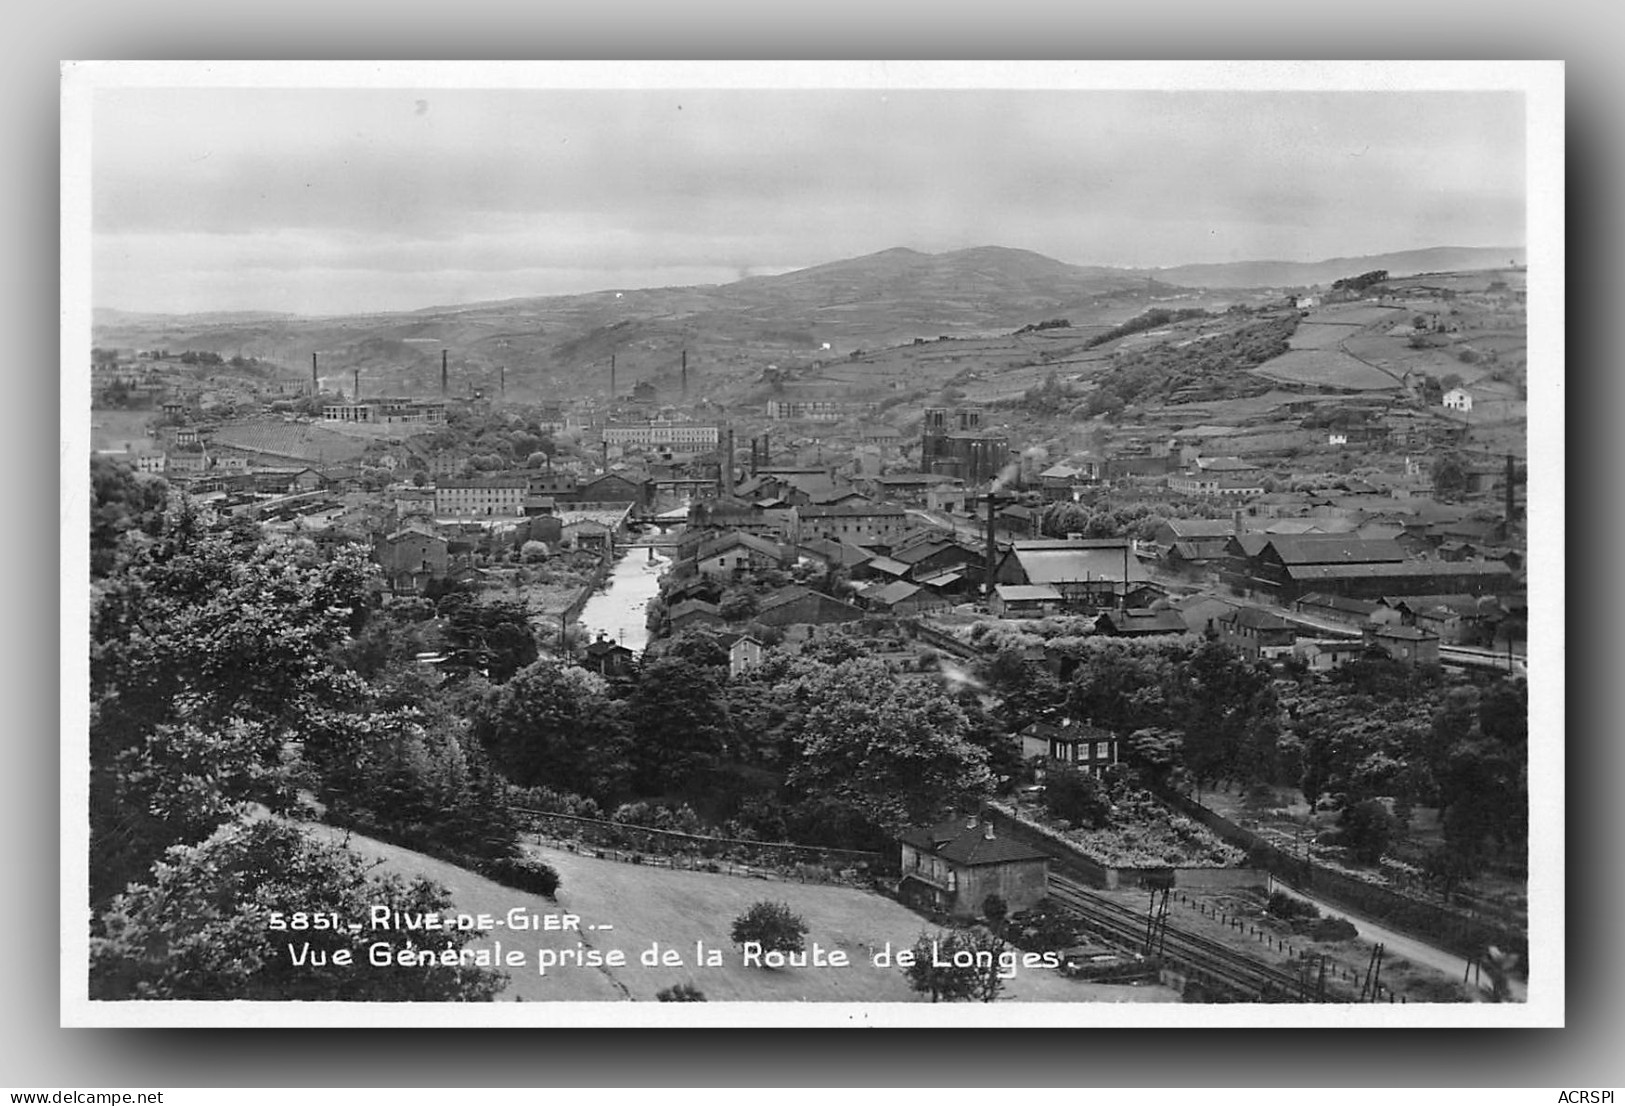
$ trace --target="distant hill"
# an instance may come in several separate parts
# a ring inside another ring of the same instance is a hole
[[[1153,305],[1218,308],[1237,300],[1228,289],[1308,285],[1385,267],[1395,274],[1502,265],[1524,251],[1443,249],[1306,263],[1264,262],[1142,270],[1072,265],[1028,250],[988,246],[929,255],[903,247],[772,276],[751,277],[723,285],[615,290],[425,308],[414,311],[311,318],[273,312],[238,311],[188,315],[140,315],[114,310],[94,312],[93,344],[106,347],[210,350],[260,359],[302,376],[317,353],[323,378],[344,379],[359,369],[367,392],[438,393],[441,349],[449,351],[450,387],[456,395],[503,386],[511,399],[565,398],[605,391],[610,357],[616,358],[618,391],[649,382],[663,398],[676,399],[682,386],[681,357],[688,354],[690,396],[730,401],[759,381],[767,365],[812,365],[938,336],[1004,334],[1041,321],[1064,318],[1081,327],[1116,325]]]
[[[1338,279],[1380,269],[1396,277],[1432,272],[1467,271],[1510,267],[1509,262],[1526,265],[1526,250],[1522,247],[1473,248],[1439,247],[1426,249],[1311,262],[1259,261],[1182,266],[1145,271],[1162,282],[1189,287],[1216,288],[1279,288],[1327,285]]]

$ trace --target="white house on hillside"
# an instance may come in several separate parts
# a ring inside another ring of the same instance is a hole
[[[1445,408],[1463,411],[1471,411],[1473,404],[1472,396],[1463,389],[1458,387],[1443,394],[1442,404]]]

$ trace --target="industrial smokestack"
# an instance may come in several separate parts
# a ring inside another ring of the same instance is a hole
[[[991,489],[986,496],[987,509],[986,547],[985,552],[986,560],[984,594],[984,600],[990,599],[993,592],[996,552],[994,517],[997,495]]]
[[[448,396],[449,390],[448,350],[442,349],[442,374],[441,391],[442,397]]]
[[[686,399],[688,394],[688,380],[687,357],[686,348],[681,353],[681,393],[683,398]],[[731,455],[729,461],[730,467],[730,477],[732,460]]]
[[[311,353],[312,375],[312,396],[316,395],[319,391],[318,364],[317,352]]]
[[[726,433],[726,452],[724,461],[726,476],[726,488],[727,494],[732,495],[735,489],[734,470],[734,456],[735,444],[734,431],[730,426]]]
[[[499,366],[499,395],[505,399],[505,366]]]
[[[360,396],[359,385],[359,370],[358,368],[353,371],[353,401],[359,401]]]

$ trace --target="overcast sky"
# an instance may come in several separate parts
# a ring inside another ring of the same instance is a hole
[[[1519,92],[1173,92],[928,90],[477,90],[474,89],[98,88],[92,100],[91,214],[95,306],[147,311],[266,309],[327,314],[620,288],[725,282],[903,246],[930,252],[984,245],[1024,247],[1070,263],[1141,267],[1252,259],[1312,260],[1432,246],[1525,245],[1525,104]]]

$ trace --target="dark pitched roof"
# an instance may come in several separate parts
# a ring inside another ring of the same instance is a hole
[[[995,833],[988,837],[988,826],[980,819],[956,818],[934,826],[906,831],[900,838],[905,842],[960,866],[976,866],[1048,859],[1048,854],[1012,838]]]
[[[1300,535],[1294,536],[1276,535],[1271,538],[1269,544],[1285,565],[1342,565],[1401,562],[1406,558],[1405,550],[1392,540],[1369,539],[1339,535]]]
[[[1189,631],[1182,615],[1172,609],[1157,611],[1131,609],[1124,611],[1107,611],[1098,616],[1096,626],[1102,632],[1149,634],[1183,634]]]
[[[1197,519],[1177,518],[1165,520],[1165,524],[1175,536],[1184,539],[1226,537],[1236,532],[1234,519]]]
[[[1272,612],[1259,608],[1242,606],[1219,618],[1220,623],[1230,623],[1256,630],[1288,630],[1294,628],[1293,624]]]

